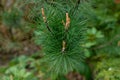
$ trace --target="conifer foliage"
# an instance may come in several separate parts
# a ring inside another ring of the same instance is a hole
[[[35,31],[36,38],[35,39],[37,43],[41,45],[44,55],[44,59],[49,66],[50,66],[50,72],[51,70],[52,74],[61,75],[67,74],[68,72],[76,70],[75,71],[85,72],[85,66],[88,66],[86,65],[85,64],[85,56],[83,52],[83,48],[82,45],[84,44],[86,31],[87,26],[86,25],[87,18],[82,14],[81,7],[79,0],[77,2],[73,3],[75,5],[71,6],[71,4],[67,4],[63,5],[62,3],[58,4],[57,2],[47,2],[42,6],[41,7],[41,11],[38,19],[35,21],[37,25],[36,25],[37,27]]]

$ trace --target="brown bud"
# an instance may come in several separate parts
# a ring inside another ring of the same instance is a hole
[[[65,29],[67,30],[69,28],[70,22],[69,14],[67,12],[66,14],[66,20]]]
[[[44,8],[41,8],[41,10],[44,22],[46,22],[46,16],[45,15]]]
[[[62,43],[62,52],[64,52],[65,51],[66,43],[64,40]]]

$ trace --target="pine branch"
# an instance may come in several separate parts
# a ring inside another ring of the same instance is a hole
[[[84,39],[85,35],[84,35],[86,32],[85,27],[86,29],[86,25],[81,24],[81,22],[85,19],[81,18],[84,16],[79,16],[83,14],[78,12],[80,12],[80,10],[79,9],[75,9],[75,13],[77,11],[76,15],[71,15],[72,13],[73,12],[69,11],[66,13],[65,10],[65,5],[62,5],[63,3],[59,4],[63,6],[60,6],[54,7],[47,4],[45,5],[46,9],[49,8],[49,10],[46,10],[46,14],[47,15],[45,15],[43,7],[41,10],[42,10],[42,17],[44,21],[43,23],[45,23],[46,27],[44,27],[44,24],[40,24],[39,28],[37,30],[38,34],[36,33],[36,34],[38,41],[38,42],[42,47],[45,54],[45,60],[48,64],[50,66],[50,70],[53,74],[54,73],[58,75],[61,74],[65,74],[71,71],[76,70],[77,70],[79,66],[79,68],[84,68],[80,66],[84,65],[81,63],[84,62],[85,56],[85,54],[83,54],[82,47],[79,46],[83,43],[84,43]],[[51,35],[46,33],[44,30],[47,26],[48,31],[55,34],[52,34],[55,36],[51,36]],[[76,6],[70,6],[67,4],[69,8],[69,10],[72,10],[70,9]],[[66,14],[66,16],[66,18],[62,15]],[[47,19],[50,21],[48,26],[48,23]],[[78,4],[80,3],[79,0],[78,0]],[[66,19],[65,23],[63,20]],[[46,16],[47,16],[47,18],[46,20]],[[67,13],[69,12],[69,14]],[[52,15],[52,19],[51,17]],[[39,32],[40,30],[40,34]],[[61,22],[62,21],[62,24]]]

